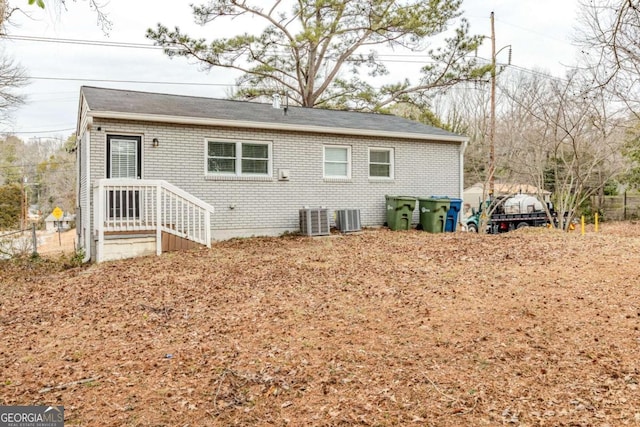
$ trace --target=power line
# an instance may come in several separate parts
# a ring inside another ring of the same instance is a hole
[[[70,44],[94,46],[130,48],[158,50],[169,49],[180,49],[180,46],[166,47],[145,43],[138,43],[111,41],[80,39],[55,38],[51,37],[41,37],[22,35],[4,35],[0,34],[0,38],[20,41],[39,42],[65,44]],[[405,54],[399,53],[377,53],[377,57],[399,57],[422,58],[430,58],[429,55],[410,53]],[[277,54],[277,51],[271,51],[272,54]]]
[[[141,84],[166,85],[199,86],[226,87],[232,88],[241,86],[236,84],[211,83],[189,82],[154,81],[134,80],[104,79],[69,77],[54,77],[34,76],[30,79],[38,80],[61,81],[97,82],[106,83],[118,83]],[[553,80],[560,81],[566,81],[566,79],[556,77],[542,71],[538,71],[511,64],[507,66],[523,72]],[[388,61],[391,62],[419,63],[421,61]],[[489,61],[485,58],[478,58],[482,60]]]
[[[173,49],[179,49],[179,46],[171,47],[161,46],[145,43],[138,43],[114,41],[93,40],[87,39],[75,39],[63,38],[45,37],[22,35],[16,35],[0,34],[0,38],[4,38],[9,40],[35,42],[82,45],[93,46],[128,48],[156,50]],[[430,58],[429,55],[410,53],[405,54],[399,53],[378,53],[377,57],[391,57]],[[496,19],[498,21],[522,30],[557,41],[569,44],[565,41],[550,37],[544,34]]]
[[[128,48],[145,49],[160,50],[164,49],[163,47],[150,44],[125,42],[103,41],[98,40],[76,39],[57,38],[28,36],[24,35],[1,35],[1,37],[6,39],[20,41],[52,43],[64,44],[83,45],[94,46],[113,47]]]
[[[19,131],[15,132],[5,131],[1,133],[12,135],[10,134],[34,134],[51,133],[68,131],[77,129],[74,127],[70,128],[62,129],[51,130],[41,131]]]
[[[560,77],[556,77],[542,71],[538,71],[514,65],[513,64],[509,66],[520,71],[534,75],[561,82],[568,82],[568,80]]]
[[[0,35],[0,37],[11,40],[35,42],[39,42],[65,44],[86,45],[91,46],[114,47],[158,50],[171,49],[180,49],[180,46],[170,47],[172,46],[166,47],[150,44],[112,41],[90,40],[84,39],[73,39],[44,37],[40,37],[21,35]],[[394,57],[429,58],[429,55],[412,54],[378,53],[378,57]],[[278,53],[274,51],[273,53]]]
[[[557,77],[545,72],[531,69],[525,67],[519,66],[512,64],[502,64],[498,63],[497,65],[507,68],[511,68],[533,75],[546,78],[552,80],[560,81],[562,82],[566,82],[569,80],[559,77]],[[491,63],[491,59],[480,57],[476,57],[479,59],[487,62],[487,64]]]
[[[68,81],[95,82],[120,83],[147,84],[174,85],[182,85],[205,86],[211,86],[232,87],[238,85],[232,84],[210,83],[184,82],[154,81],[127,80],[107,79],[82,78],[70,77],[54,77],[34,76],[28,78],[38,80]]]
[[[159,50],[165,49],[165,47],[142,43],[117,42],[81,39],[74,39],[43,37],[38,37],[22,35],[0,35],[1,38],[24,41],[55,43],[84,45],[95,46]],[[103,79],[56,78],[50,77],[30,77],[36,80],[51,80],[84,81],[144,84],[186,85],[203,86],[236,86],[227,84],[203,83],[177,82],[156,82],[134,81]],[[430,58],[429,55],[416,54],[388,53],[377,53],[377,56],[381,62],[396,63],[408,63],[425,64],[430,63],[427,61],[420,61],[419,58]],[[519,67],[512,65],[522,71],[554,79],[555,77],[523,67]],[[412,59],[381,59],[379,58],[414,58]],[[528,30],[502,21],[502,22],[524,30]]]
[[[29,103],[27,104],[36,104],[57,103],[77,103],[78,101],[78,96],[76,96],[72,98],[68,98],[46,99],[32,99],[30,96],[27,102]]]
[[[534,30],[517,25],[496,18],[496,21],[520,30],[528,32],[537,36],[547,38],[547,39],[562,43],[568,45],[573,46],[571,43],[561,39],[554,37],[549,36],[549,35],[544,33],[538,32]]]

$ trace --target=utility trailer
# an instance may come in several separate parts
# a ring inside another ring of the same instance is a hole
[[[509,197],[500,197],[486,203],[486,211],[492,212],[487,222],[487,227],[486,232],[490,234],[497,234],[527,227],[537,227],[546,226],[550,224],[549,218],[540,201],[532,197],[528,197],[518,195]],[[481,208],[477,213],[474,209],[472,216],[468,218],[465,222],[468,231],[477,232],[479,228],[480,221],[484,213],[481,204]],[[549,204],[547,207],[554,216],[553,206]]]
[[[549,222],[546,212],[542,211],[537,212],[520,214],[493,214],[488,223],[489,233],[496,234],[526,227],[534,227],[547,226]]]

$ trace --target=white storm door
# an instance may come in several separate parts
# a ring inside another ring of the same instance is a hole
[[[107,135],[107,178],[120,178],[141,179],[141,136],[134,136]],[[107,210],[109,218],[130,219],[134,219],[139,218],[140,212],[140,193],[136,190],[125,190],[110,191],[108,195]]]

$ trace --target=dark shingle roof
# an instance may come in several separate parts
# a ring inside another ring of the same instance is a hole
[[[111,89],[83,86],[81,90],[92,114],[99,116],[99,113],[128,113],[132,115],[155,115],[182,118],[209,119],[244,122],[249,122],[280,125],[304,131],[305,127],[325,128],[387,133],[414,134],[423,140],[426,136],[436,140],[463,141],[465,137],[414,121],[391,115],[297,107],[289,107],[285,116],[283,109],[277,109],[268,104],[198,97]]]

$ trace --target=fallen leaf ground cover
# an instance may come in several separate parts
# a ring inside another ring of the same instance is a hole
[[[0,264],[0,405],[64,404],[66,426],[344,425],[383,426],[410,425],[441,426],[515,425],[522,426],[615,426],[640,424],[640,329],[640,224],[604,224],[600,233],[564,233],[534,228],[495,236],[461,233],[431,234],[417,231],[397,232],[381,229],[327,238],[288,237],[241,239],[215,243],[210,251],[205,249],[62,270],[52,261]]]

